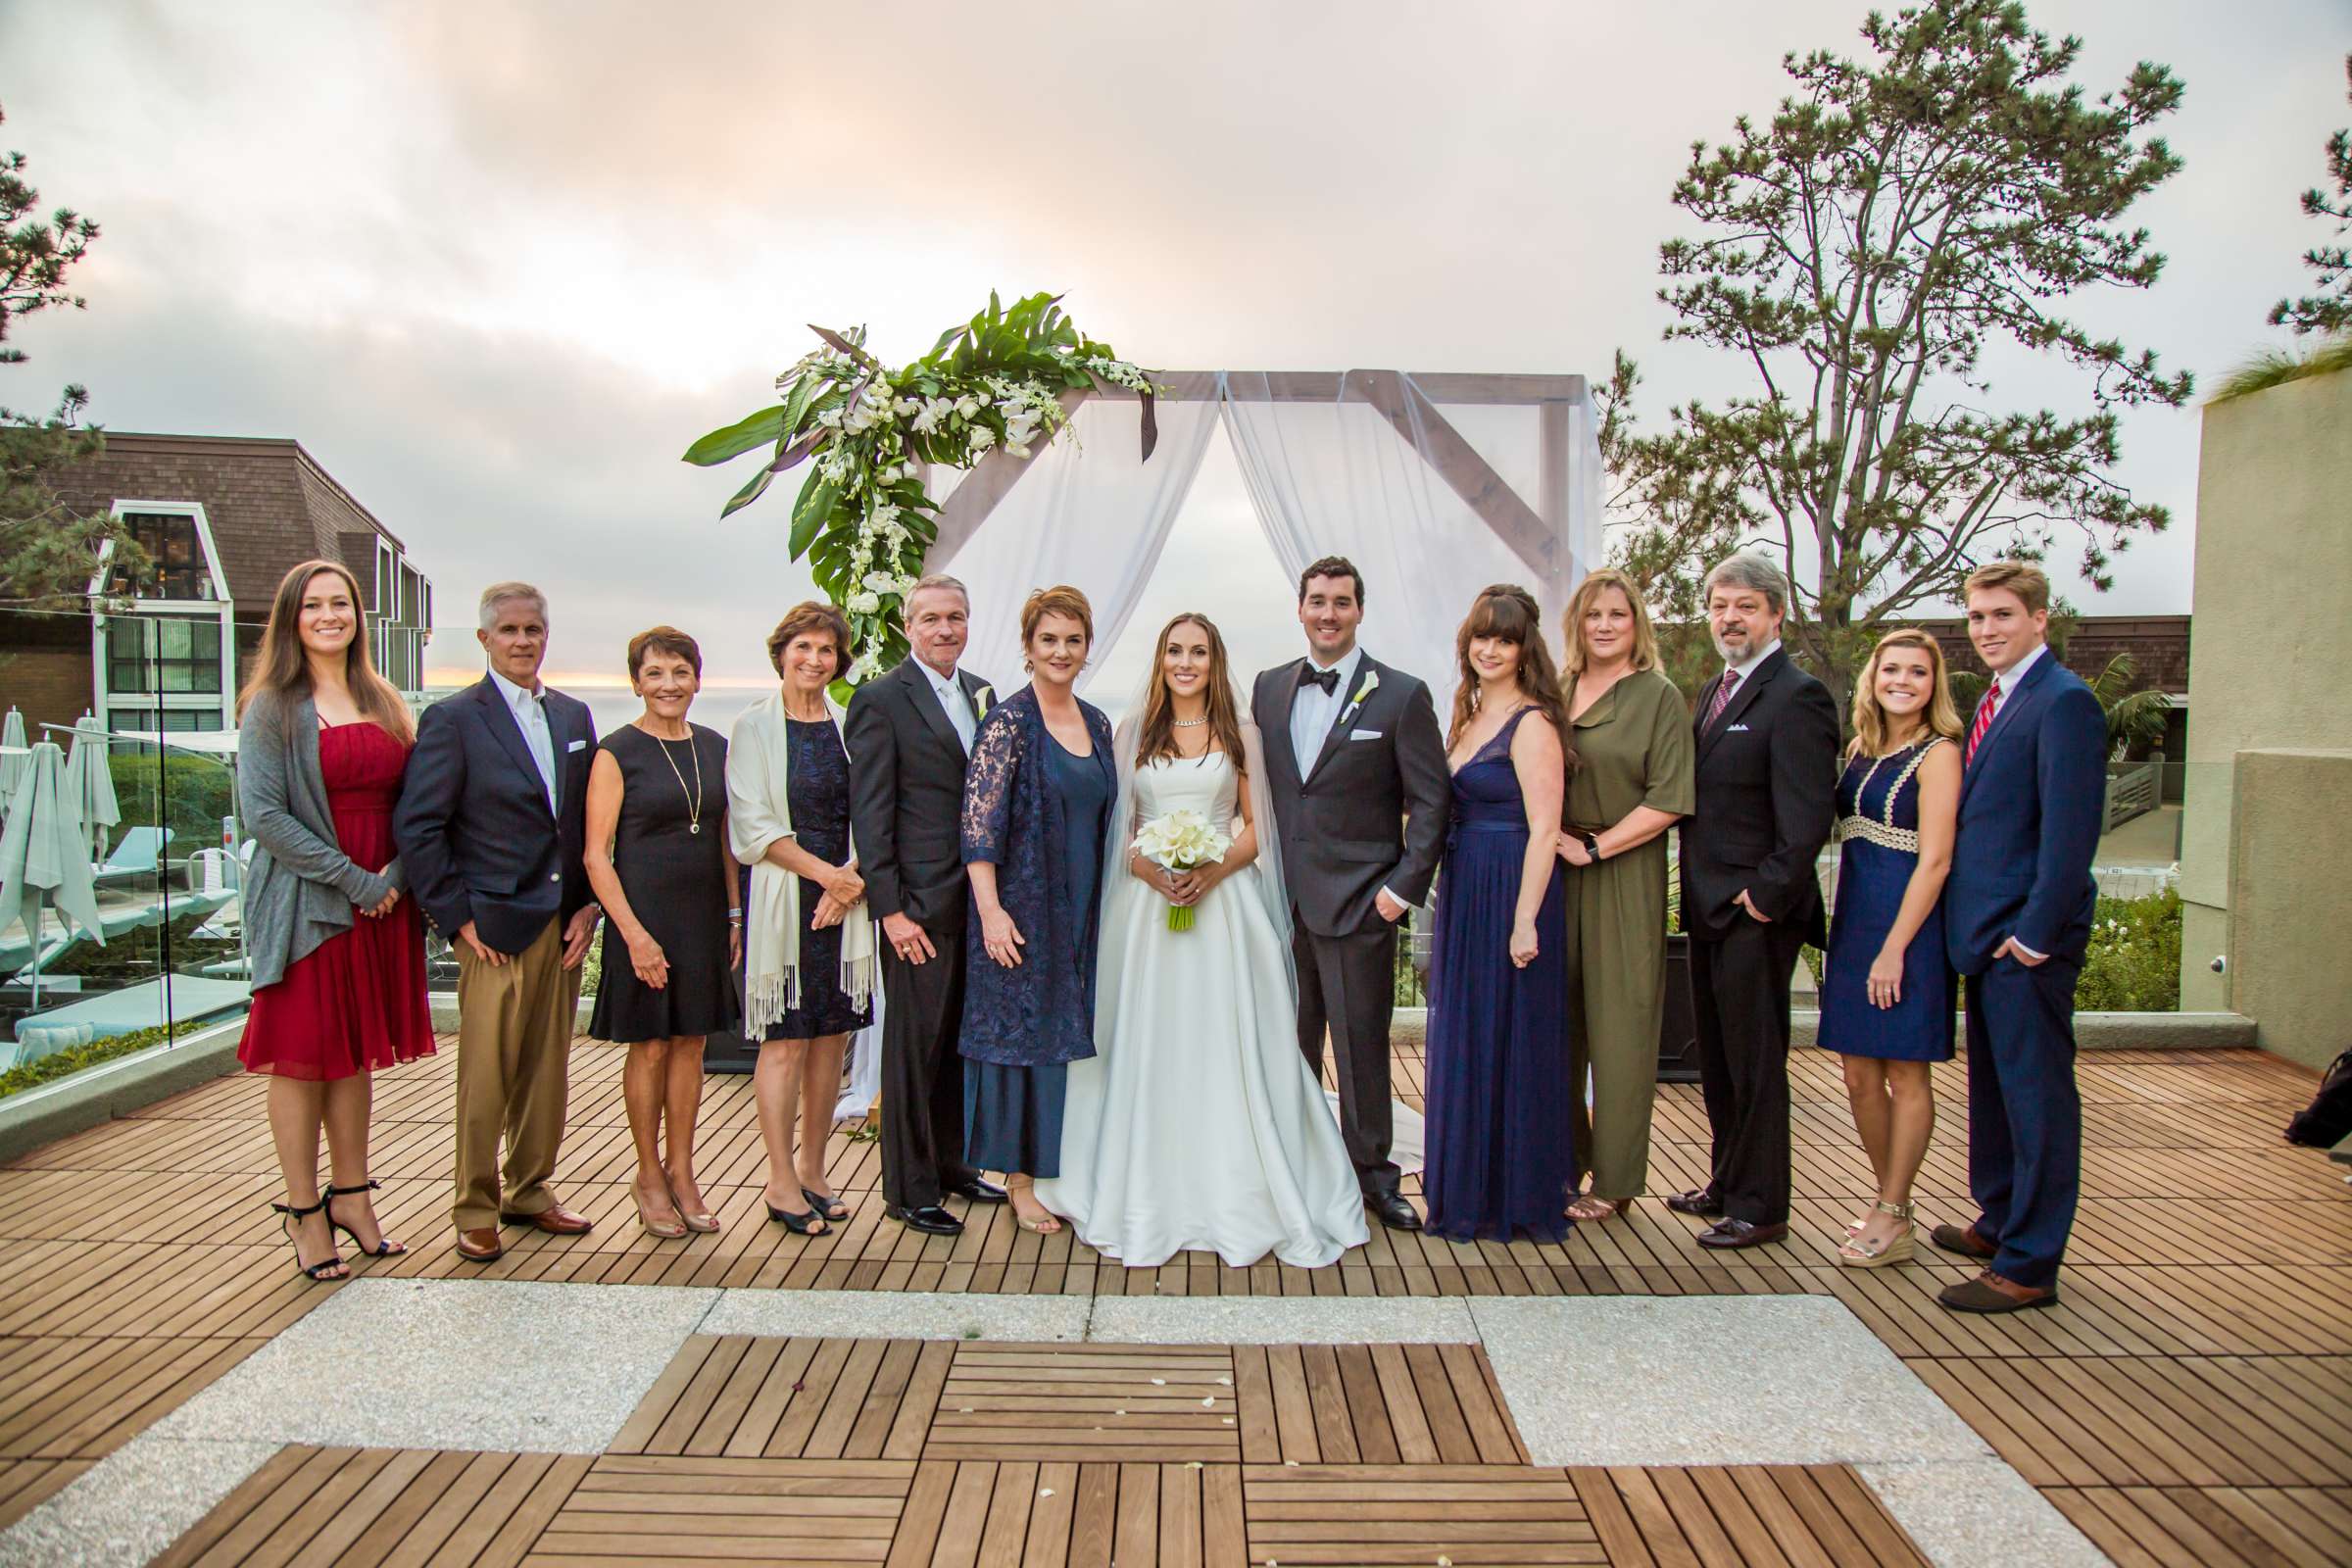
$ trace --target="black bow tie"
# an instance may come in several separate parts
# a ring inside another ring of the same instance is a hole
[[[1341,673],[1336,667],[1331,669],[1316,669],[1311,667],[1305,672],[1304,681],[1317,686],[1326,694],[1336,694]]]

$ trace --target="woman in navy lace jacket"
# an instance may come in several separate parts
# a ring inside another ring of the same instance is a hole
[[[966,1158],[974,1167],[1004,1171],[1017,1220],[1027,1230],[1050,1233],[1061,1227],[1031,1191],[1035,1177],[1058,1177],[1066,1063],[1094,1055],[1095,968],[1105,836],[1117,786],[1111,728],[1103,711],[1075,698],[1073,683],[1086,662],[1092,636],[1091,606],[1077,588],[1057,587],[1034,592],[1023,607],[1020,634],[1032,684],[989,711],[980,722],[967,774],[961,833],[973,910],[966,927],[966,983],[959,1050],[965,1059]]]

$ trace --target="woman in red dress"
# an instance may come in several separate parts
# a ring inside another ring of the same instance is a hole
[[[368,1147],[372,1072],[433,1053],[420,917],[404,893],[391,825],[414,737],[412,717],[397,691],[373,669],[356,580],[338,564],[316,560],[295,567],[280,584],[250,680],[240,697],[239,804],[257,847],[242,905],[255,989],[239,1056],[249,1070],[270,1074],[268,1113],[287,1194],[280,1212],[301,1272],[319,1282],[348,1276],[333,1237],[339,1229],[369,1256],[389,1256],[407,1250],[384,1236],[372,1209]],[[322,1129],[330,1155],[330,1181],[321,1195],[317,1168]]]

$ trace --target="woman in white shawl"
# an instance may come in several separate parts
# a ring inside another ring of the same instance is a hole
[[[783,684],[778,694],[749,709],[733,729],[727,763],[730,844],[736,858],[752,869],[746,905],[746,1034],[760,1042],[754,1093],[769,1165],[764,1197],[770,1218],[799,1234],[822,1234],[849,1215],[825,1173],[825,1154],[848,1035],[870,1021],[874,957],[873,935],[850,829],[848,758],[841,734],[843,710],[827,695],[850,642],[850,628],[838,609],[812,600],[794,607],[768,637],[766,647]]]
[[[1143,698],[1116,732],[1120,791],[1111,818],[1095,1025],[1096,1056],[1069,1065],[1059,1179],[1036,1183],[1039,1200],[1071,1220],[1083,1242],[1131,1266],[1157,1266],[1182,1250],[1214,1250],[1229,1266],[1246,1267],[1268,1255],[1299,1267],[1325,1264],[1366,1240],[1365,1210],[1339,1125],[1298,1046],[1290,919],[1261,746],[1233,687],[1222,637],[1204,615],[1179,614],[1161,633]],[[1194,810],[1232,838],[1222,860],[1180,875],[1151,861],[1132,847],[1141,826],[1176,809]],[[1192,909],[1189,929],[1168,918],[1174,906]]]

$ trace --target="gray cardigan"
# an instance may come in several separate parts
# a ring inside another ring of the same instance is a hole
[[[371,907],[406,882],[397,858],[380,874],[360,866],[339,849],[319,760],[318,713],[309,696],[292,702],[268,692],[254,696],[239,725],[237,794],[241,815],[257,846],[242,890],[242,921],[255,988],[278,982],[293,963],[355,923],[355,907]]]

